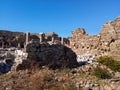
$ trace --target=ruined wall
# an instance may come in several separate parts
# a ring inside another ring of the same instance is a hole
[[[2,30],[0,30],[0,47],[6,48],[7,47],[13,47],[24,46],[25,36],[25,34],[21,32],[14,32]]]
[[[0,30],[0,48],[3,48],[16,47],[24,48],[29,41],[33,41],[44,42],[53,43],[51,44],[56,43],[69,44],[69,40],[68,39],[59,37],[56,33],[52,32],[44,34],[45,33],[41,34],[37,33],[36,34],[27,32],[28,33],[17,32],[13,32],[4,30]]]
[[[61,43],[65,45],[66,43],[68,45],[69,44],[69,40],[66,38],[59,37],[56,33],[52,32],[47,33],[45,34],[46,33],[36,34],[35,35],[37,36],[41,39],[40,42],[44,42],[55,43]]]
[[[73,31],[72,30],[72,35],[69,40],[70,40],[70,47],[78,54],[83,54],[88,53],[99,56],[102,55],[111,55],[115,57],[120,58],[119,54],[120,56],[120,17],[117,17],[116,20],[108,22],[102,26],[101,32],[99,34],[91,36],[87,34],[86,33],[84,29],[83,28],[79,28]]]

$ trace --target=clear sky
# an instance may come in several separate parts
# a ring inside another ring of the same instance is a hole
[[[72,30],[73,30],[80,27],[85,28],[86,32],[89,34],[96,34],[100,32],[101,27],[104,23],[108,21],[113,20],[118,16],[120,15],[120,0],[0,0],[0,30],[7,30],[25,32],[29,32],[27,31],[34,33],[44,32],[46,33],[50,32],[54,32],[58,34],[59,36],[66,37],[70,36]]]

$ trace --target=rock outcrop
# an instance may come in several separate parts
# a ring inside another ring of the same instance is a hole
[[[40,44],[39,42],[32,42],[28,44],[26,48],[26,52],[28,53],[28,59],[32,61],[37,61],[35,62],[39,63],[40,66],[48,66],[50,68],[54,69],[64,67],[71,67],[69,68],[76,67],[78,64],[76,58],[76,54],[69,48],[65,46],[64,46],[61,44],[53,44],[51,45],[47,43]]]
[[[86,34],[85,30],[83,28],[79,28],[73,31],[72,30],[72,35],[69,40],[70,40],[70,46],[72,49],[74,51],[79,55],[87,53],[90,54],[97,56],[106,55],[111,55],[115,57],[116,58],[120,58],[119,54],[120,56],[120,17],[117,17],[117,19],[113,21],[108,22],[102,26],[102,29],[100,33],[99,34],[90,36],[91,35]]]

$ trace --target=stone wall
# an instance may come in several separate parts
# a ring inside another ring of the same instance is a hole
[[[4,48],[13,47],[18,47],[19,46],[24,47],[25,35],[24,33],[20,32],[14,32],[2,30],[0,30],[0,47]]]
[[[65,45],[69,45],[69,40],[66,38],[59,37],[56,33],[52,32],[47,33],[45,34],[46,33],[34,34],[35,35],[38,37],[39,37],[40,42],[44,42],[55,43],[60,43]]]
[[[63,38],[63,39],[56,34],[57,33],[52,32],[44,34],[45,33],[39,34],[37,32],[37,34],[26,32],[28,33],[17,32],[13,32],[4,30],[0,30],[0,48],[6,48],[15,47],[24,48],[26,44],[30,41],[46,42],[53,43],[62,43],[62,39],[63,40],[63,44],[68,44],[69,40],[65,38]]]
[[[83,54],[88,53],[99,56],[104,55],[111,55],[117,58],[120,58],[119,54],[120,56],[120,17],[118,17],[113,21],[108,22],[103,25],[100,33],[96,35],[91,35],[93,36],[86,34],[86,33],[84,29],[83,28],[79,28],[73,31],[72,30],[72,35],[69,40],[70,40],[70,47],[78,54]]]

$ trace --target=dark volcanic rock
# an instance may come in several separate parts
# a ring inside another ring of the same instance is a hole
[[[64,67],[70,67],[68,68],[76,67],[78,64],[76,58],[76,54],[69,48],[60,44],[53,44],[51,45],[47,43],[41,44],[38,42],[31,42],[33,43],[29,43],[26,48],[26,52],[28,53],[28,59],[32,61],[36,61],[36,62],[40,63],[40,66],[44,66],[44,65],[49,67],[50,68],[54,69]]]

